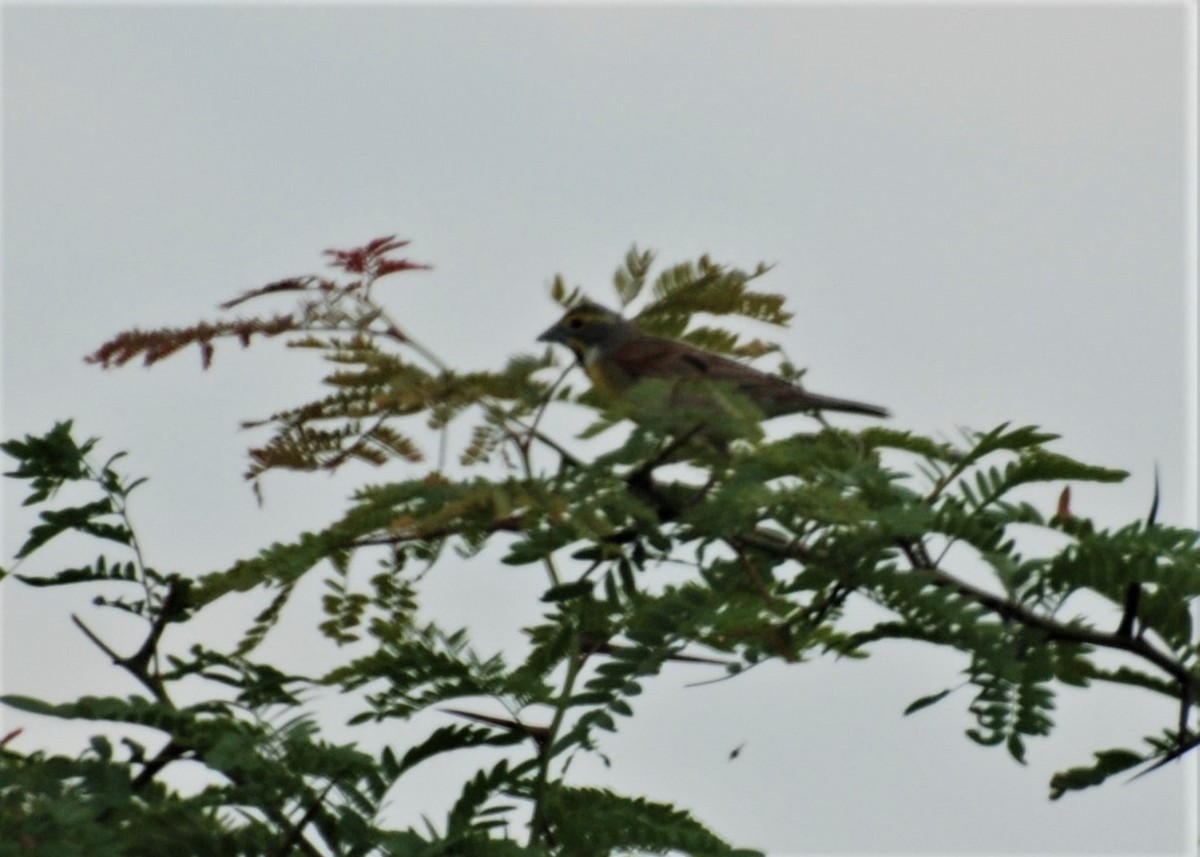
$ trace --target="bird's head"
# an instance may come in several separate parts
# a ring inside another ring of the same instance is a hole
[[[633,326],[618,313],[590,301],[585,300],[570,308],[559,321],[540,335],[537,340],[566,345],[586,364],[626,341],[634,332]]]

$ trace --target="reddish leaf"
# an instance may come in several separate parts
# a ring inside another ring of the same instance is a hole
[[[1072,516],[1070,505],[1071,494],[1069,486],[1065,486],[1059,496],[1057,508],[1056,517],[1062,520],[1069,520]]]

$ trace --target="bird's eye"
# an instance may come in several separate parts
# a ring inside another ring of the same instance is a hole
[[[567,324],[570,328],[578,330],[584,325],[584,320],[578,317],[574,317],[567,321]]]

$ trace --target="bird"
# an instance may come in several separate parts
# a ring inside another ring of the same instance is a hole
[[[818,416],[825,410],[881,417],[890,415],[886,408],[861,402],[810,393],[797,384],[685,342],[645,333],[622,315],[586,298],[572,306],[557,322],[538,337],[538,341],[563,345],[571,350],[588,375],[597,394],[606,402],[617,402],[640,384],[654,382],[665,388],[666,408],[704,419],[715,415],[722,402],[722,388],[739,395],[753,406],[756,420],[803,412]]]

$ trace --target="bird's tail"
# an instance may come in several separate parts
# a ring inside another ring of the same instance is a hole
[[[882,407],[860,402],[815,394],[805,391],[804,394],[809,403],[811,409],[817,411],[835,411],[881,417],[890,417],[889,411]]]

